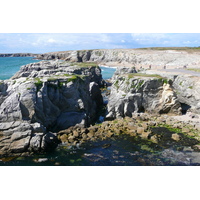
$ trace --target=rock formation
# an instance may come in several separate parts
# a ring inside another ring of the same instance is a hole
[[[176,51],[178,50],[159,50],[137,49],[100,49],[98,50],[90,50],[72,51],[56,52],[41,54],[37,55],[37,58],[42,60],[61,59],[68,61],[75,62],[96,62],[102,64],[118,66],[127,66],[131,67],[134,66],[139,69],[140,68],[147,68],[151,67],[152,69],[161,68],[165,66],[168,68],[173,67],[173,68],[182,67],[180,68],[187,67],[191,67],[200,66],[199,53],[197,52],[188,53],[187,51],[182,50]]]
[[[14,75],[11,79],[5,81],[1,81],[0,86],[0,153],[4,154],[36,151],[49,148],[55,143],[56,135],[51,132],[64,129],[76,125],[84,127],[90,124],[96,119],[96,115],[98,108],[102,103],[101,93],[99,88],[102,82],[101,69],[97,66],[88,67],[72,66],[67,62],[49,61],[46,62],[42,61],[41,62],[22,66],[19,72]]]
[[[35,57],[39,54],[27,53],[12,53],[4,54],[0,53],[0,57]]]
[[[113,84],[111,88],[111,93],[109,98],[108,107],[108,112],[107,119],[111,119],[128,116],[131,117],[134,112],[140,112],[157,113],[161,114],[166,113],[181,114],[181,105],[178,100],[176,94],[173,89],[170,81],[157,75],[148,75],[136,73],[127,73],[120,75],[115,75],[113,78]]]
[[[196,73],[192,71],[186,70],[146,70],[148,71],[144,71],[144,73],[150,74],[152,73],[167,77],[169,79],[171,79],[173,88],[176,93],[178,100],[181,104],[184,112],[190,111],[194,113],[200,114],[200,86],[199,73]]]

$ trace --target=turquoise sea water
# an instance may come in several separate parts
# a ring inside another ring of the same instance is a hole
[[[116,68],[111,67],[107,67],[101,66],[100,67],[102,71],[102,75],[103,79],[107,79],[111,78],[116,70]]]
[[[41,61],[39,60],[34,60],[33,57],[0,57],[0,80],[3,80],[11,78],[18,70],[19,72],[20,67],[27,64]],[[104,79],[108,79],[111,78],[114,73],[116,69],[108,67],[100,66],[102,71],[102,75]]]
[[[20,67],[27,64],[37,62],[40,60],[34,60],[33,57],[0,57],[0,80],[3,80],[11,78],[18,70],[19,72]]]

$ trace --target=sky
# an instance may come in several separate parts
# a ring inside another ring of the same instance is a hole
[[[42,53],[58,51],[76,50],[93,49],[104,49],[127,48],[132,48],[155,47],[195,47],[200,46],[200,33],[0,33],[0,53]]]

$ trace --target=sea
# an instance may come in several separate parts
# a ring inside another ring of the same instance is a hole
[[[5,80],[10,78],[18,71],[19,71],[21,66],[31,63],[39,62],[41,60],[37,60],[32,57],[0,57],[0,80]],[[100,66],[100,67],[102,71],[102,76],[104,79],[108,79],[111,78],[114,73],[116,69],[115,67]]]
[[[32,57],[0,57],[0,80],[5,80],[11,78],[16,72],[20,70],[20,67],[27,64],[37,62],[41,60],[32,59],[34,58]]]

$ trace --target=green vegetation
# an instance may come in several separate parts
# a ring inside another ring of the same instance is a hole
[[[98,56],[102,56],[102,52],[101,51],[97,51],[94,53]]]
[[[94,62],[73,62],[75,63],[71,63],[70,66],[74,66],[85,67],[94,67],[98,66],[98,64]]]
[[[80,77],[76,75],[72,75],[72,76],[68,78],[66,82],[68,83],[69,82],[74,82]]]
[[[183,82],[183,81],[182,80],[179,84],[181,87]]]
[[[190,85],[189,89],[193,89],[192,85],[191,87]]]
[[[31,88],[27,88],[27,90],[31,90]]]
[[[187,70],[198,72],[200,72],[200,68],[188,68]]]
[[[118,86],[119,82],[118,79],[114,84],[114,85],[117,89],[118,91],[119,88],[119,84]]]
[[[200,47],[152,47],[148,48],[137,48],[140,50],[159,50],[163,51],[162,50],[164,51],[169,50],[184,51],[188,52],[189,53],[198,52],[200,51]]]
[[[51,82],[52,81],[56,81],[58,79],[56,78],[50,77],[52,78],[48,78],[47,81]]]
[[[35,85],[37,89],[37,93],[42,87],[43,83],[39,78],[35,78],[35,82],[36,80]]]
[[[130,78],[139,77],[149,77],[160,78],[164,78],[162,76],[155,74],[151,74],[137,73],[129,73],[128,76],[129,80]]]

